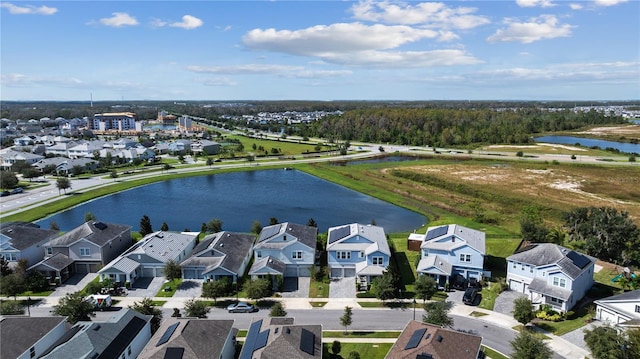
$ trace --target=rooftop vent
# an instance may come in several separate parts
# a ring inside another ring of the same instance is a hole
[[[439,334],[436,338],[436,339],[438,342],[442,342],[443,341],[443,337],[440,335]]]

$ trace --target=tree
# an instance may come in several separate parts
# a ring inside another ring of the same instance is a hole
[[[15,187],[18,183],[18,179],[15,175],[15,174],[10,171],[6,170],[1,170],[0,173],[0,186],[5,189],[11,188]]]
[[[626,330],[627,338],[627,358],[640,358],[640,328],[630,328]]]
[[[146,214],[141,218],[140,223],[140,233],[143,237],[149,234],[153,233],[153,231],[151,221],[149,217]]]
[[[275,217],[270,217],[269,221],[269,225],[274,225],[279,223],[278,219]]]
[[[10,268],[9,263],[5,258],[4,256],[0,256],[0,276],[4,277],[5,276],[13,273],[13,270]]]
[[[30,167],[22,170],[22,174],[23,178],[29,179],[30,183],[32,179],[35,178],[39,177],[41,175],[39,171],[32,167]]]
[[[25,290],[24,277],[19,273],[15,273],[15,272],[0,278],[0,293],[5,296],[9,297],[13,296],[14,298]]]
[[[44,291],[49,289],[49,282],[41,272],[35,270],[28,273],[27,274],[24,281],[25,289],[35,292],[39,292]]]
[[[69,323],[74,324],[79,321],[86,321],[90,320],[90,317],[95,316],[94,312],[94,305],[85,299],[80,292],[75,292],[73,293],[69,293],[59,301],[58,305],[54,306],[53,314],[62,316],[66,316]]]
[[[361,358],[359,352],[355,351],[350,351],[348,355],[348,359],[359,359]]]
[[[78,176],[84,172],[84,167],[80,165],[74,165],[72,168],[72,175],[74,176]]]
[[[94,221],[96,220],[96,216],[92,213],[90,212],[86,212],[84,216],[84,223]]]
[[[448,315],[450,310],[452,306],[452,302],[437,301],[435,302],[424,303],[424,309],[426,313],[423,316],[422,321],[425,323],[431,324],[444,327],[451,327],[453,324],[453,319]]]
[[[279,301],[276,301],[273,305],[270,310],[269,316],[272,317],[285,317],[287,314],[283,303]]]
[[[49,225],[49,229],[53,230],[58,231],[60,230],[59,226],[56,221],[51,221]]]
[[[393,281],[392,273],[388,270],[384,272],[383,271],[383,275],[375,278],[372,284],[373,291],[377,298],[381,300],[386,300],[390,299],[395,298],[395,289]]]
[[[177,278],[181,278],[182,274],[182,269],[179,263],[172,259],[168,261],[167,261],[163,270],[163,274],[164,274],[167,280],[172,281],[172,280]]]
[[[267,279],[252,279],[244,283],[243,288],[248,298],[256,300],[261,299],[267,296],[271,293],[271,281]]]
[[[158,307],[154,306],[152,301],[149,297],[145,297],[139,302],[134,302],[133,306],[128,307],[142,314],[147,315],[151,315],[152,317],[150,324],[151,324],[151,334],[155,333],[160,326],[163,316],[162,311]]]
[[[578,244],[583,244],[587,254],[595,257],[604,261],[625,265],[631,262],[637,262],[640,258],[640,231],[630,218],[627,211],[619,211],[615,208],[607,207],[574,208],[564,216],[566,226],[569,230],[569,240]]]
[[[622,346],[624,343],[624,338],[618,334],[617,330],[610,326],[606,325],[593,328],[592,330],[586,329],[584,331],[584,341],[595,359],[623,358]]]
[[[307,226],[311,227],[315,227],[317,228],[318,226],[316,222],[313,218],[309,218],[308,223],[307,221]]]
[[[334,355],[334,356],[338,356],[338,355],[341,351],[341,342],[337,340],[332,341],[331,350]]]
[[[437,284],[434,278],[430,276],[426,275],[419,275],[415,283],[415,287],[416,297],[423,300],[423,302],[430,300],[433,295],[437,293]]]
[[[216,233],[222,231],[222,227],[223,223],[220,219],[214,218],[215,219],[211,219],[207,224],[207,231],[211,233]]]
[[[347,305],[344,309],[343,315],[340,318],[340,323],[345,329],[344,333],[346,334],[348,330],[348,328],[352,323],[352,314],[353,316],[352,308],[348,306]]]
[[[163,222],[160,229],[162,231],[168,231],[169,229],[168,224],[165,222]]]
[[[526,330],[523,330],[510,343],[513,349],[511,357],[513,359],[550,359],[553,357],[553,353],[546,343]]]
[[[214,302],[217,301],[217,298],[224,296],[229,293],[230,287],[230,282],[228,278],[224,277],[223,278],[213,281],[203,283],[203,287],[202,294],[203,297],[210,298],[214,299]]]
[[[60,190],[63,190],[65,193],[66,195],[66,190],[71,188],[71,183],[69,179],[65,177],[61,177],[57,179],[56,184],[60,195]]]
[[[167,171],[171,169],[171,165],[170,165],[167,163],[165,163],[162,168],[163,171]]]
[[[185,308],[186,316],[189,317],[206,318],[206,317],[210,310],[210,307],[207,306],[205,302],[200,300],[196,300],[192,298],[185,302]]]
[[[533,242],[545,242],[547,237],[548,229],[544,225],[543,220],[540,214],[540,210],[534,206],[525,206],[522,210],[520,220],[521,234],[524,241]]]
[[[210,167],[214,164],[214,160],[212,158],[208,157],[206,161],[206,165]]]
[[[523,157],[524,155],[523,151],[518,151],[516,154],[517,157]]]
[[[531,301],[526,297],[519,297],[514,300],[514,306],[513,315],[515,319],[523,325],[529,323],[535,316],[533,311],[533,307]]]
[[[556,227],[550,230],[547,234],[545,239],[546,242],[561,245],[565,242],[564,241],[566,235],[564,231],[560,228]]]
[[[118,177],[119,176],[116,170],[112,170],[110,173],[110,178],[111,178],[115,181]]]
[[[252,224],[251,231],[251,233],[259,234],[262,230],[262,228],[263,228],[261,224],[258,220],[254,220]]]

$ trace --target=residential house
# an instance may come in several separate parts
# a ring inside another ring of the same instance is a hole
[[[67,330],[66,318],[59,316],[37,317],[12,316],[0,317],[0,358],[25,359],[38,358],[44,353],[57,341],[62,338]]]
[[[57,142],[54,144],[50,145],[46,145],[45,153],[46,151],[46,153],[51,155],[69,157],[69,149],[73,148],[79,144],[79,143],[72,141],[68,142]]]
[[[233,359],[235,355],[236,337],[238,330],[233,328],[234,320],[220,320],[170,317],[164,319],[163,324],[147,344],[137,359],[159,359],[170,358],[193,359],[207,359],[211,358],[222,359]]]
[[[49,256],[32,266],[28,268],[28,272],[34,270],[40,272],[51,284],[56,285],[63,283],[75,273],[74,260],[62,253],[59,252]]]
[[[98,152],[104,147],[105,143],[104,141],[99,141],[87,141],[79,143],[72,147],[68,148],[67,152],[69,158],[94,157],[94,153]]]
[[[191,143],[191,148],[192,152],[200,154],[209,155],[213,155],[219,153],[221,148],[220,144],[216,142],[204,139]]]
[[[83,158],[67,159],[65,158],[64,160],[59,162],[56,166],[55,170],[58,175],[69,175],[73,173],[75,167],[81,168],[82,172],[95,170],[98,166],[99,162],[89,158]]]
[[[8,222],[0,224],[0,255],[10,262],[10,266],[15,266],[19,260],[26,260],[28,265],[31,265],[41,261],[45,254],[44,246],[50,240],[58,235],[58,231],[43,229],[36,224],[21,222]]]
[[[164,269],[167,263],[171,260],[179,263],[189,256],[194,248],[196,243],[197,233],[185,233],[162,231],[158,231],[148,235],[136,243],[130,248],[107,264],[99,272],[101,279],[109,277],[118,282],[124,283],[128,282],[132,284],[140,277],[160,277],[164,275]]]
[[[40,160],[44,158],[44,156],[34,154],[27,152],[23,152],[15,151],[11,149],[0,150],[0,165],[1,169],[6,170],[10,169],[16,163],[24,163],[28,165],[32,165]]]
[[[354,223],[348,225],[333,227],[328,229],[327,251],[330,274],[331,278],[356,277],[356,281],[363,288],[369,285],[375,276],[381,276],[389,264],[391,254],[383,227]]]
[[[239,356],[239,359],[259,359],[276,358],[301,359],[322,358],[322,325],[294,325],[294,318],[278,317],[267,318],[254,319],[249,328],[246,339]]]
[[[310,272],[311,266],[315,265],[317,237],[318,231],[316,227],[308,226],[287,222],[264,227],[261,232],[254,248],[254,263],[249,272],[251,276],[261,276],[269,274],[276,275],[281,275],[285,277],[292,277],[309,276]],[[278,272],[278,267],[271,265],[279,262],[284,264],[283,272]]]
[[[632,326],[640,326],[640,290],[634,290],[594,301],[596,305],[596,319],[605,322],[621,327]]]
[[[534,305],[550,305],[556,310],[565,312],[571,309],[586,293],[593,285],[594,266],[596,259],[591,257],[552,243],[534,243],[520,250],[507,258],[507,275],[506,282],[511,290],[527,294]]]
[[[94,273],[98,271],[98,268],[105,265],[115,258],[121,253],[131,246],[132,242],[131,235],[131,226],[95,221],[89,221],[67,232],[60,236],[49,241],[45,248],[45,256],[52,256],[58,253],[69,258],[73,261],[73,273]]]
[[[18,146],[21,147],[26,146],[33,145],[35,141],[35,137],[24,135],[24,136],[16,138],[13,139],[14,146]]]
[[[99,322],[95,321],[79,322],[69,329],[62,338],[51,347],[39,358],[48,359],[90,359],[94,358],[127,359],[133,359],[138,356],[151,337],[150,323],[152,316],[144,315],[130,309],[124,309],[114,315],[106,321]]]
[[[412,320],[408,322],[404,329],[394,344],[385,357],[385,359],[449,359],[453,358],[458,359],[475,359],[484,358],[481,348],[482,337],[480,336],[441,327]]]
[[[192,255],[181,263],[182,269],[182,274],[184,279],[204,279],[217,280],[225,277],[229,278],[231,283],[237,283],[238,278],[243,276],[250,261],[255,240],[253,235],[223,231],[217,233],[208,235],[201,240],[193,251]]]
[[[484,272],[484,259],[486,252],[485,233],[456,224],[444,225],[446,226],[429,227],[422,239],[420,247],[421,257],[417,267],[417,273],[432,276],[440,286],[444,286],[447,282],[451,283],[454,276],[461,275],[465,278],[482,279]]]
[[[188,140],[178,139],[173,141],[168,144],[168,150],[170,153],[181,154],[185,154],[185,153],[190,151],[191,149],[191,142]]]

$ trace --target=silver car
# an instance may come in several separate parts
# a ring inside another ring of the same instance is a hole
[[[237,302],[239,303],[230,304],[227,308],[228,312],[231,313],[247,313],[254,312],[256,308],[251,304],[249,304],[245,302]]]

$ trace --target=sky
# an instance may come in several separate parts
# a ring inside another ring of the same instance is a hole
[[[428,2],[410,1],[50,1],[13,1],[0,1],[0,101],[52,100],[56,101],[157,100],[481,100],[640,100],[640,0],[516,0]]]

